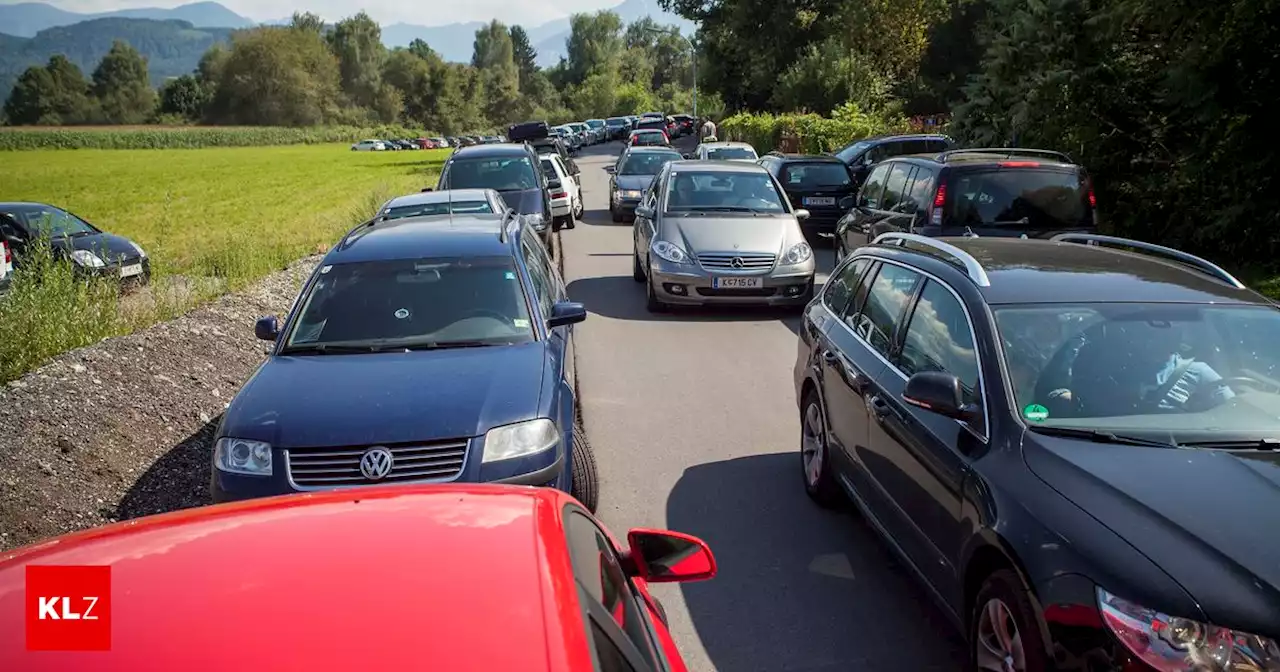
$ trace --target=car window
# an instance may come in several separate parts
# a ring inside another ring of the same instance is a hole
[[[876,167],[870,174],[859,192],[858,205],[873,210],[881,208],[881,198],[891,166],[890,164],[883,164]]]
[[[641,620],[642,616],[628,580],[623,572],[611,542],[588,517],[576,511],[569,511],[565,517],[565,532],[569,545],[570,555],[576,581],[589,599],[601,606],[610,614],[614,623],[626,636],[627,641],[638,650],[644,660],[650,665],[655,665],[654,653],[649,643],[648,626]]]
[[[453,213],[493,213],[492,204],[487,200],[461,200],[386,207],[378,216],[382,220],[390,220],[411,217],[443,215]]]
[[[532,248],[534,244],[525,239],[522,244],[524,259],[531,277],[535,296],[540,306],[543,319],[550,315],[551,309],[555,301],[556,292],[553,279],[550,270],[543,261],[537,251]]]
[[[41,237],[56,238],[97,233],[92,227],[74,215],[58,208],[42,205],[22,205],[9,207],[0,214],[5,214],[21,224],[32,237]]]
[[[655,151],[653,152],[642,152],[630,153],[623,158],[617,171],[620,175],[656,175],[666,163],[683,158],[675,152]]]
[[[939,139],[926,140],[926,147],[925,151],[929,153],[948,151],[952,147],[947,141]]]
[[[668,212],[693,211],[741,212],[786,212],[785,207],[771,177],[766,172],[734,172],[681,170],[673,173],[668,187],[666,208]]]
[[[858,286],[858,282],[870,263],[870,259],[865,257],[854,260],[842,268],[839,274],[828,283],[824,290],[824,302],[835,315],[843,315]]]
[[[883,195],[880,209],[894,212],[901,202],[910,174],[914,167],[910,164],[895,162],[892,166]]]
[[[934,196],[934,181],[935,176],[933,171],[924,167],[917,167],[910,185],[902,201],[901,211],[905,213],[913,213],[926,209],[931,203]]]
[[[950,224],[958,226],[992,226],[1007,225],[1022,228],[1054,228],[1087,225],[1091,223],[1091,213],[1087,200],[1088,188],[1081,173],[1052,170],[1020,169],[1005,169],[1000,171],[964,172],[948,182],[948,194],[946,212]]]
[[[863,338],[878,352],[886,357],[891,357],[894,337],[903,316],[903,312],[921,276],[915,272],[896,265],[884,263],[871,285],[865,304],[853,321],[853,331]]]
[[[708,158],[712,160],[732,160],[737,159],[754,160],[758,158],[756,153],[753,149],[744,147],[720,147],[708,150]]]
[[[971,328],[962,305],[951,292],[936,281],[926,280],[905,332],[902,348],[896,364],[909,376],[922,371],[935,371],[949,373],[958,377],[963,387],[966,403],[978,403],[978,364]]]
[[[334,345],[367,347],[436,345],[460,341],[478,341],[496,345],[531,341],[533,334],[524,297],[512,258],[504,257],[427,258],[323,265],[302,299],[300,313],[286,341],[285,353],[294,348],[315,352],[317,345]]]
[[[859,156],[863,152],[872,144],[865,141],[859,141],[846,146],[834,153],[834,155],[846,164],[852,164]]]
[[[805,163],[788,163],[782,173],[781,180],[784,187],[804,190],[839,189],[850,187],[851,177],[847,168],[844,164],[832,162],[809,162]]]
[[[549,180],[560,179],[554,164],[550,158],[544,158],[540,160],[541,166],[545,176]]]
[[[593,644],[597,655],[598,667],[599,672],[636,672],[627,660],[625,655],[614,643],[595,620],[589,618]]]
[[[446,189],[490,188],[502,191],[522,190],[538,188],[538,181],[529,157],[525,156],[512,157],[458,158],[450,162],[442,187]]]

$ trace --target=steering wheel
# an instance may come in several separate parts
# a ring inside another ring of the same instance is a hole
[[[514,324],[513,318],[494,310],[478,308],[469,311],[462,315],[458,321],[475,317],[490,317],[508,324]]]
[[[1220,385],[1234,388],[1237,384],[1263,390],[1273,390],[1277,387],[1272,384],[1268,384],[1253,378],[1245,376],[1234,376],[1225,378],[1216,382]]]

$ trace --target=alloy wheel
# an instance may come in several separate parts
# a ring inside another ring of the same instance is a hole
[[[802,461],[806,482],[811,489],[817,487],[822,471],[825,456],[822,417],[821,412],[816,402],[811,401],[806,408],[802,428],[802,439],[801,443]]]
[[[976,640],[973,645],[976,649],[976,661],[978,669],[996,672],[1024,672],[1026,668],[1026,660],[1021,633],[1010,609],[1003,601],[997,598],[992,598],[986,602],[980,612]]]

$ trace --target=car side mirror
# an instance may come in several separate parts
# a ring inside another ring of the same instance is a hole
[[[809,210],[801,208],[794,211],[794,214],[797,220],[804,220],[809,218],[811,214]]]
[[[612,174],[616,174],[617,168],[615,165],[607,165],[602,168],[607,173]]]
[[[854,206],[855,202],[854,197],[850,196],[846,196],[841,199],[838,203],[838,207],[842,210],[846,211],[850,209]]]
[[[687,160],[692,160],[696,158],[696,155],[692,153],[685,153],[684,155],[683,153],[683,158]]]
[[[432,192],[435,190],[431,187],[426,187],[421,190],[422,193],[427,193]]]
[[[629,573],[649,583],[682,582],[706,580],[714,577],[717,571],[716,561],[710,549],[705,542],[693,536],[671,531],[637,528],[629,531],[627,536],[629,549],[627,556]]]
[[[274,341],[278,338],[280,326],[277,316],[266,316],[258,319],[255,324],[255,336],[259,339],[265,341]]]
[[[902,399],[907,403],[943,416],[963,421],[969,421],[975,417],[976,409],[971,405],[965,403],[962,384],[955,375],[936,371],[920,371],[909,378],[902,394]]]
[[[639,218],[650,219],[655,215],[654,209],[648,206],[638,206],[635,211],[635,215]]]
[[[560,301],[553,305],[551,314],[548,320],[548,328],[553,328],[573,324],[584,321],[587,316],[587,311],[584,304],[578,302],[564,301]]]

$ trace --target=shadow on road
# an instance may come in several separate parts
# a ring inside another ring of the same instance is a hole
[[[681,585],[691,620],[716,670],[778,670],[802,668],[808,670],[961,670],[965,647],[952,626],[856,513],[824,511],[812,503],[802,491],[798,451],[761,455],[699,465],[686,470],[667,500],[667,521],[672,529],[700,536],[710,545],[718,560],[718,576],[710,581]]]
[[[172,448],[151,465],[124,495],[117,506],[116,517],[121,520],[211,504],[209,488],[213,437],[221,418],[220,414]]]

